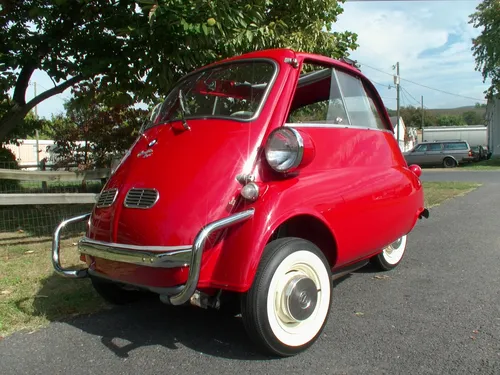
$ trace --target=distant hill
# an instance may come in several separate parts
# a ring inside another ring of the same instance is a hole
[[[427,113],[428,112],[435,116],[444,115],[460,115],[465,112],[471,111],[475,112],[481,116],[483,116],[486,112],[486,107],[465,106],[463,107],[452,108],[440,109],[427,109]]]

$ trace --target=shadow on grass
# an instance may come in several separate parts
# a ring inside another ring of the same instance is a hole
[[[228,359],[249,360],[270,360],[275,358],[261,354],[246,333],[240,316],[233,317],[215,310],[206,310],[190,306],[173,307],[161,303],[155,294],[146,294],[142,300],[128,305],[112,306],[104,302],[93,289],[89,279],[70,280],[54,274],[44,280],[33,302],[32,314],[45,317],[50,321],[62,321],[84,332],[94,336],[101,341],[102,345],[120,358],[127,358],[133,354],[134,349],[151,346],[159,346],[173,350],[183,346],[204,354]],[[333,282],[333,288],[350,277],[347,275]],[[17,307],[22,309],[31,308],[21,300]]]

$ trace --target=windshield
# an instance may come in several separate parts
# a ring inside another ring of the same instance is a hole
[[[176,120],[187,120],[195,118],[228,118],[236,120],[248,120],[257,117],[276,70],[275,65],[269,61],[247,60],[243,61],[225,64],[195,73],[180,81],[177,85],[168,95],[162,104],[153,110],[145,129]]]

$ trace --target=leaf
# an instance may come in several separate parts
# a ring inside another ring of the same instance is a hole
[[[253,39],[253,33],[249,30],[247,30],[246,33],[247,40],[251,43]]]
[[[364,316],[364,313],[362,312],[355,312],[355,315],[358,316]]]
[[[12,292],[8,290],[2,290],[1,292],[0,290],[0,295],[10,295]]]
[[[158,5],[154,5],[150,10],[148,15],[148,19],[150,23],[151,22],[153,17],[154,17],[155,13],[158,8]]]
[[[26,254],[32,254],[35,252],[33,250],[29,250],[24,253]]]

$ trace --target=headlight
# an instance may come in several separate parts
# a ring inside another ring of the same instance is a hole
[[[281,127],[274,130],[270,135],[265,147],[265,151],[266,159],[272,169],[278,172],[290,172],[299,166],[302,160],[304,149],[303,139],[297,130],[287,127]]]

